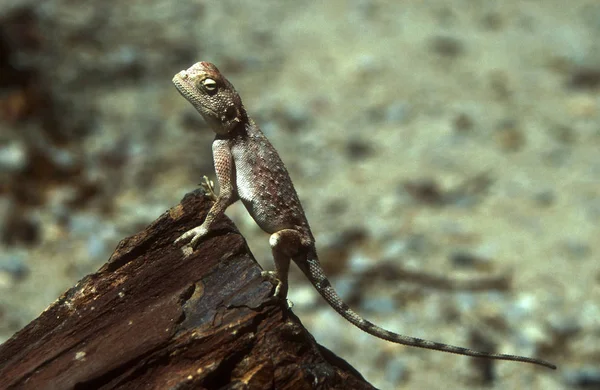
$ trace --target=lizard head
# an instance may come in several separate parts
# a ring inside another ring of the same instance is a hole
[[[208,62],[198,62],[186,70],[182,70],[173,77],[173,82],[178,91],[192,104],[216,133],[224,135],[230,132],[240,124],[247,122],[247,115],[240,97],[232,85],[219,71],[216,66]]]

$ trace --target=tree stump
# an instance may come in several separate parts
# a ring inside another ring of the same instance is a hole
[[[373,389],[355,369],[316,342],[283,301],[272,298],[273,286],[261,277],[261,269],[250,252],[243,238],[226,216],[216,222],[210,234],[193,253],[187,253],[172,243],[181,233],[197,225],[203,220],[211,204],[199,190],[186,196],[179,205],[169,210],[138,235],[122,240],[110,259],[97,273],[87,276],[65,293],[36,319],[0,346],[0,389],[259,389]]]

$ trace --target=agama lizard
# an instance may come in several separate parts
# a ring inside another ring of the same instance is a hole
[[[285,166],[276,150],[247,113],[238,94],[231,83],[221,74],[215,65],[207,62],[199,62],[173,76],[173,82],[177,89],[198,111],[216,134],[212,147],[215,168],[220,190],[219,196],[214,196],[215,201],[202,224],[184,233],[174,243],[179,244],[189,241],[192,248],[208,233],[212,223],[234,202],[241,200],[257,224],[266,232],[271,234],[269,241],[274,259],[276,271],[262,273],[276,285],[275,295],[285,300],[288,290],[288,275],[290,260],[294,260],[326,302],[343,317],[362,330],[376,337],[400,344],[475,357],[524,362],[556,369],[555,365],[541,359],[503,354],[481,352],[462,347],[454,346],[398,334],[388,331],[368,321],[348,307],[332,287],[323,270],[318,259],[313,235],[295,189]],[[212,191],[209,181],[205,185]]]

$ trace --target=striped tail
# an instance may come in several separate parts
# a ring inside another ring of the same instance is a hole
[[[454,346],[445,344],[402,335],[388,331],[376,325],[365,319],[351,309],[342,300],[331,285],[325,274],[315,253],[313,251],[309,256],[305,262],[297,262],[299,267],[305,274],[320,294],[328,303],[333,308],[343,317],[360,329],[376,337],[396,343],[416,347],[475,357],[502,360],[515,361],[534,364],[554,369],[556,369],[555,365],[546,361],[534,358],[503,354],[482,352],[462,347]]]

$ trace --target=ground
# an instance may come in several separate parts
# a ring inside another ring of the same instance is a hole
[[[547,359],[560,366],[557,372],[509,362],[477,365],[473,359],[390,344],[360,332],[327,307],[297,270],[293,270],[290,295],[295,311],[319,341],[345,359],[378,388],[430,388],[547,389],[580,388],[586,380],[600,387],[600,269],[598,265],[600,222],[599,94],[600,88],[600,4],[592,0],[564,1],[450,1],[214,2],[182,1],[108,2],[49,0],[43,3],[11,0],[1,6],[0,105],[0,342],[11,336],[84,275],[100,268],[121,238],[137,232],[195,188],[205,174],[214,179],[210,145],[213,135],[201,118],[169,82],[174,74],[199,60],[214,62],[236,87],[249,112],[278,149],[291,174],[316,237],[321,259],[339,293],[359,312],[380,325],[403,334],[455,344]],[[243,232],[256,257],[266,269],[273,267],[267,239],[239,204],[227,211]]]

